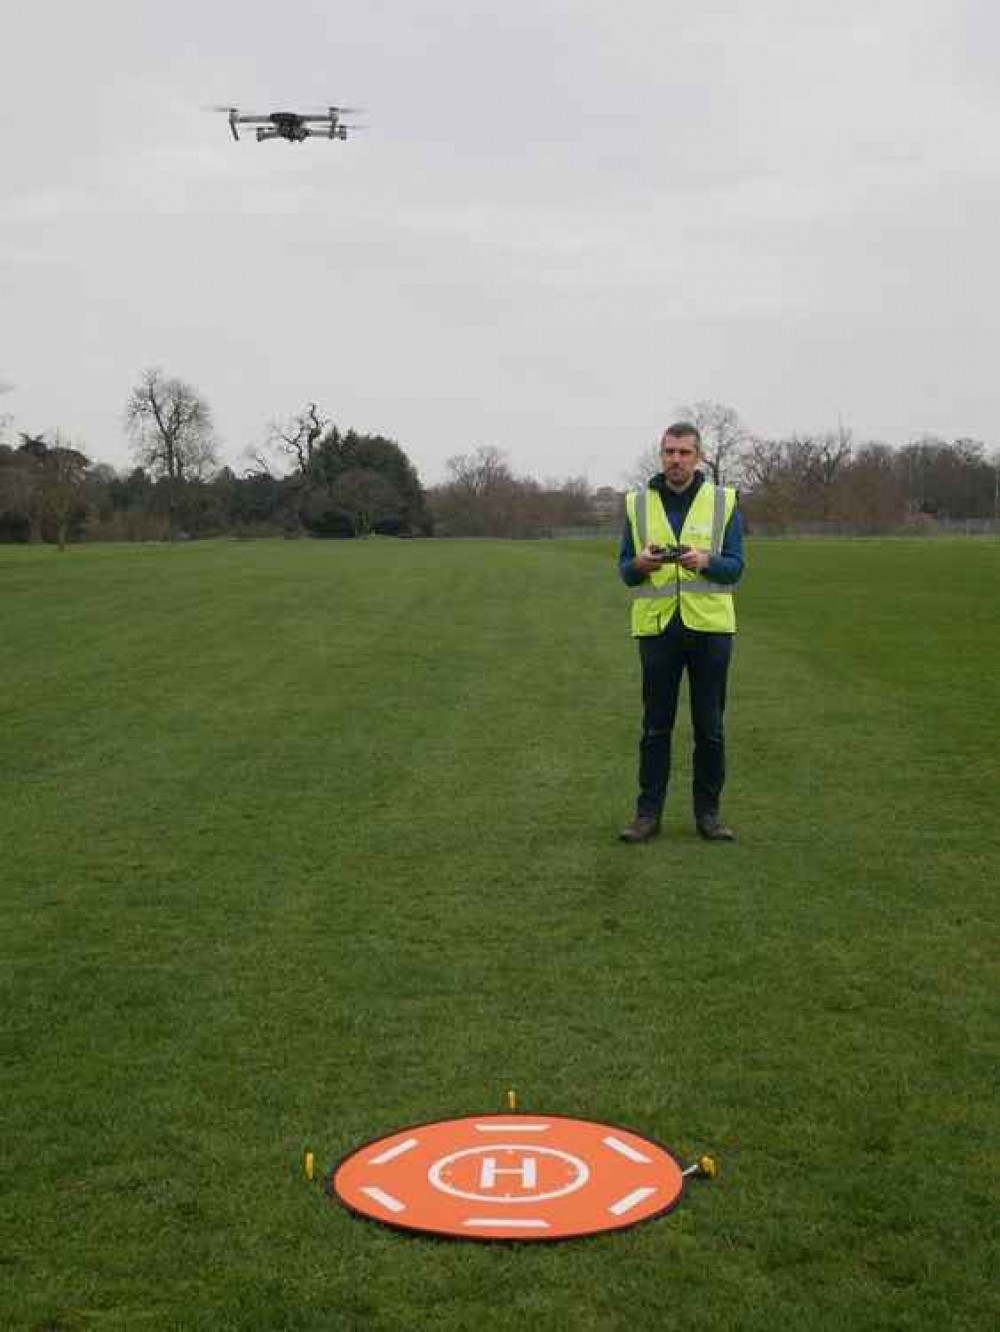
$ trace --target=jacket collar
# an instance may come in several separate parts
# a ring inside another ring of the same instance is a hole
[[[667,487],[664,474],[659,472],[651,478],[648,484],[648,488],[655,490],[664,501],[671,498],[677,501],[689,501],[693,499],[705,481],[705,475],[700,471],[696,471],[690,485],[682,492],[678,493]]]

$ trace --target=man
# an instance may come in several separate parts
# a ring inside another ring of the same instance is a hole
[[[671,740],[682,674],[687,670],[694,737],[693,796],[695,826],[702,837],[713,842],[732,842],[736,835],[720,820],[720,800],[725,778],[724,715],[727,677],[735,630],[733,589],[744,569],[742,535],[735,490],[712,484],[697,468],[702,459],[700,434],[695,426],[681,421],[668,427],[661,440],[662,472],[653,477],[646,490],[627,494],[627,518],[619,558],[620,577],[633,589],[632,632],[638,641],[642,668],[644,712],[639,765],[639,792],[635,816],[621,831],[621,840],[634,844],[648,841],[659,833],[670,771]]]

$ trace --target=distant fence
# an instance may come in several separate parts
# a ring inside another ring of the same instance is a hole
[[[1000,538],[1000,519],[965,519],[945,520],[927,519],[886,528],[831,522],[805,522],[786,525],[763,522],[745,522],[746,535],[776,539],[817,538],[815,537],[852,539],[882,537],[912,538],[957,537]]]
[[[879,537],[915,538],[956,537],[1000,538],[1000,519],[934,520],[920,520],[886,529],[834,522],[802,522],[788,525],[751,521],[744,515],[744,531],[748,536],[775,539],[831,538],[856,539]],[[622,529],[620,524],[605,525],[556,527],[540,531],[537,535],[543,538],[562,540],[618,540]]]

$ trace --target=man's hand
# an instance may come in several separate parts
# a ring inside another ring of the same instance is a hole
[[[694,572],[701,572],[708,568],[710,556],[704,551],[691,549],[679,556],[679,564],[687,570]]]
[[[651,543],[647,543],[635,558],[634,563],[636,569],[647,575],[660,570],[663,566],[663,560],[660,554],[655,553]]]

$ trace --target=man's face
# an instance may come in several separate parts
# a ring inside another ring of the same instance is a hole
[[[686,488],[693,478],[700,455],[695,437],[691,436],[676,437],[665,434],[660,449],[662,467],[667,483],[672,489],[681,490]]]

